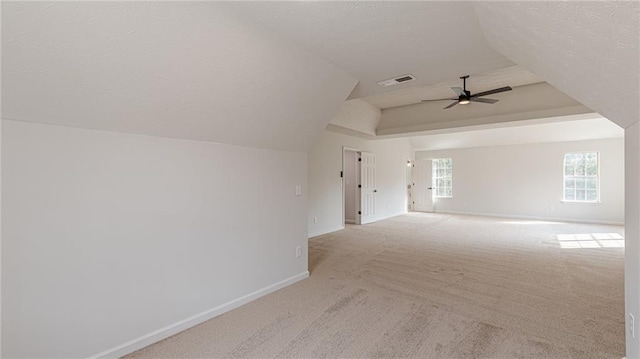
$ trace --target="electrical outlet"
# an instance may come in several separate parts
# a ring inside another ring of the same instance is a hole
[[[314,224],[318,222],[318,217],[316,216],[314,216],[313,221]]]
[[[295,195],[297,196],[301,196],[302,194],[302,190],[301,185],[296,185],[295,188]]]
[[[635,321],[633,314],[629,313],[629,319],[628,321],[629,331],[632,338],[635,338],[635,325],[634,321]]]
[[[298,246],[296,248],[296,258],[301,256],[301,248],[302,247]]]

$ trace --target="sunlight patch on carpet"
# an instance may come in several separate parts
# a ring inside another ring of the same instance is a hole
[[[560,248],[567,249],[594,248],[624,248],[625,244],[624,237],[618,233],[583,233],[581,234],[559,234],[556,236],[560,246]]]

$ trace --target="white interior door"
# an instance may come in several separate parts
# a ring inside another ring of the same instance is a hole
[[[361,152],[360,155],[360,208],[360,224],[364,224],[373,222],[376,214],[375,210],[376,208],[376,195],[377,191],[376,186],[376,160],[375,155],[371,153]]]
[[[419,160],[415,161],[412,173],[413,179],[412,198],[414,211],[429,212],[433,212],[432,185],[432,161],[428,159],[426,160]]]

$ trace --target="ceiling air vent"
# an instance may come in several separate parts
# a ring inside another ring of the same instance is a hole
[[[415,80],[415,76],[408,74],[397,77],[381,81],[378,82],[379,85],[384,87],[388,87]]]

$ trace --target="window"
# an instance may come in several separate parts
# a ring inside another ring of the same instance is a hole
[[[583,152],[581,153],[566,153],[564,156],[564,201],[579,202],[599,202],[599,173],[598,152]]]
[[[452,197],[452,158],[444,158],[440,159],[432,159],[432,165],[433,193],[433,197],[448,198]]]

